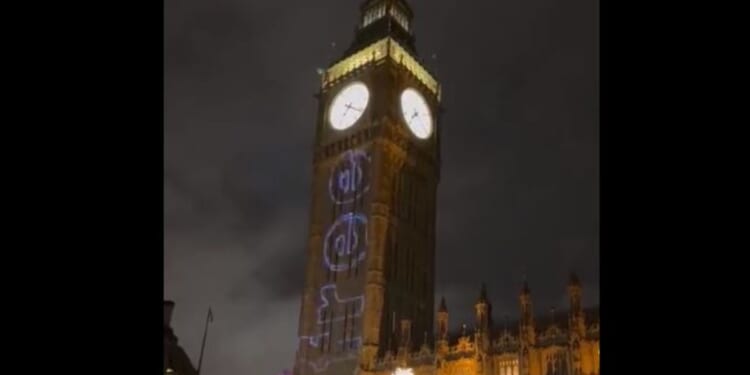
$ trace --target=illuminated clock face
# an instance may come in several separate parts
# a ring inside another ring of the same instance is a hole
[[[350,127],[361,117],[369,102],[369,91],[366,85],[361,82],[355,82],[342,89],[335,97],[331,103],[329,110],[329,121],[332,128],[338,130],[343,130]]]
[[[425,139],[429,138],[433,131],[433,122],[429,107],[423,96],[416,90],[412,88],[405,89],[401,96],[401,107],[403,116],[407,126],[415,136],[421,139]]]

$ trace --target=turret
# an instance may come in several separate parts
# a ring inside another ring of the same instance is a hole
[[[449,346],[448,337],[448,316],[449,318],[448,312],[447,305],[444,297],[442,297],[438,310],[437,315],[437,327],[438,339],[436,345],[438,355],[443,355],[447,354]]]
[[[482,283],[480,294],[479,298],[475,305],[476,322],[477,330],[480,332],[484,332],[488,331],[489,327],[489,304],[487,296],[486,284]]]
[[[535,328],[533,314],[533,308],[531,298],[531,292],[526,281],[524,281],[523,287],[520,296],[519,296],[521,312],[521,317],[519,331],[520,329],[520,339],[522,346],[525,345],[534,346],[536,339]]]
[[[444,297],[442,297],[441,300],[437,315],[438,329],[438,339],[447,339],[448,329],[448,310],[446,302]]]
[[[486,371],[490,370],[490,360],[488,354],[490,347],[491,310],[491,305],[487,297],[487,291],[486,284],[482,282],[479,298],[475,305],[476,321],[476,331],[475,336],[477,351],[477,358],[478,362],[477,372],[481,375],[485,374]]]
[[[475,304],[476,326],[476,340],[477,348],[481,351],[486,351],[489,349],[490,339],[490,305],[487,296],[486,284],[482,283],[479,298]]]
[[[531,359],[532,350],[536,342],[536,336],[533,315],[533,308],[531,300],[531,292],[525,279],[523,285],[519,298],[521,311],[521,317],[519,327],[520,355],[519,354],[520,375],[530,375],[530,368],[533,363]]]
[[[578,375],[582,374],[582,361],[581,342],[585,337],[586,332],[585,319],[582,307],[582,289],[580,281],[575,273],[571,273],[568,285],[568,290],[570,306],[569,323],[569,337],[571,352],[571,366],[573,370],[573,375]]]
[[[397,356],[398,360],[402,366],[406,366],[408,357],[410,351],[411,345],[411,319],[401,319],[400,342]]]
[[[571,335],[577,335],[579,338],[585,336],[586,328],[585,323],[585,319],[582,306],[582,289],[580,281],[575,273],[571,273],[568,285],[568,291],[570,306],[569,324]]]

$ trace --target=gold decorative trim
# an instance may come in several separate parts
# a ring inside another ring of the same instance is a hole
[[[440,102],[440,85],[436,80],[414,57],[392,38],[388,37],[376,42],[331,66],[322,77],[322,87],[325,88],[329,87],[348,74],[363,66],[388,58],[404,67],[408,70],[434,94]]]

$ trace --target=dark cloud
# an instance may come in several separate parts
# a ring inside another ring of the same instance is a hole
[[[353,37],[359,0],[214,0],[166,0],[165,5],[165,296],[177,301],[174,322],[180,340],[193,359],[197,360],[205,312],[210,303],[217,317],[209,335],[204,370],[216,375],[245,373],[274,374],[291,365],[294,353],[307,231],[312,140],[317,104],[312,96],[320,81],[315,71],[340,54]],[[443,85],[443,166],[438,201],[438,295],[446,295],[453,325],[472,321],[471,309],[482,281],[487,281],[496,321],[517,315],[517,292],[525,274],[530,283],[538,313],[565,306],[565,284],[569,270],[577,270],[584,284],[585,302],[598,304],[598,200],[598,3],[593,0],[574,2],[559,0],[410,0],[416,12],[417,48],[437,73]]]

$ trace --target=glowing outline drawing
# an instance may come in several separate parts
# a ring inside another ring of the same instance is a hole
[[[342,344],[346,344],[345,347],[349,349],[345,351],[347,351],[356,350],[362,347],[363,342],[363,338],[360,336],[358,336],[353,338],[344,340],[339,340],[337,341],[337,345],[342,346]],[[356,342],[357,344],[353,347],[355,348],[350,348],[351,346],[351,342]]]
[[[312,368],[315,373],[321,372],[325,370],[332,364],[343,362],[348,360],[357,359],[358,355],[356,351],[353,350],[346,352],[346,354],[336,358],[330,359],[326,357],[321,357],[316,360],[307,361],[307,364]]]
[[[323,337],[329,337],[330,335],[328,332],[312,336],[300,336],[299,339],[301,341],[307,341],[308,345],[315,348],[319,348]],[[336,343],[337,346],[342,346],[342,344],[348,344],[344,346],[348,348],[351,346],[350,342],[355,342],[357,343],[354,348],[350,349],[351,350],[359,349],[362,345],[362,336],[358,336],[350,339],[340,340],[339,339]]]
[[[345,255],[349,255],[357,248],[361,248],[353,264],[353,266],[365,260],[367,245],[367,217],[363,214],[348,213],[341,216],[330,227],[324,239],[324,260],[325,264],[331,271],[338,272],[347,271],[350,267],[350,262],[343,264],[333,264],[331,252],[336,251],[340,261],[345,261]],[[345,233],[337,235],[333,242],[333,249],[328,248],[331,241],[331,236],[343,225],[347,225]],[[364,238],[360,243],[359,232],[360,228]],[[360,227],[356,228],[358,224],[359,222]]]
[[[341,159],[332,170],[329,180],[329,195],[332,201],[337,204],[346,204],[351,203],[362,196],[369,191],[369,183],[365,174],[369,166],[370,160],[369,156],[364,151],[358,150],[349,150],[342,155]],[[338,199],[336,192],[343,190],[344,195],[344,199]],[[357,193],[351,196],[353,191]]]
[[[347,350],[339,357],[331,359],[329,356],[324,355],[319,357],[315,360],[305,360],[305,358],[300,358],[311,367],[316,374],[327,369],[332,364],[348,360],[357,358],[357,350],[363,346],[363,340],[362,336],[358,336],[351,339],[341,340],[337,340],[337,346],[347,343],[356,342],[356,344],[353,348],[349,348],[350,345],[346,345]],[[300,341],[307,341],[308,345],[316,348],[320,347],[322,337],[329,337],[328,333],[312,336],[300,336]]]
[[[321,339],[324,337],[328,337],[329,333],[327,332],[325,333],[324,333],[312,336],[300,336],[299,339],[301,341],[307,341],[309,346],[316,347],[314,348],[318,348],[320,347]]]
[[[338,217],[328,229],[324,238],[324,267],[334,272],[339,272],[349,270],[365,260],[368,241],[367,229],[368,221],[367,216],[361,213],[349,212]],[[344,153],[339,161],[331,171],[328,187],[329,196],[335,205],[349,204],[362,197],[369,191],[369,178],[370,156],[362,150],[349,150]],[[349,298],[339,298],[336,282],[324,285],[320,289],[320,301],[317,311],[317,326],[325,332],[326,324],[343,321],[349,319],[352,323],[364,314],[364,294]],[[302,362],[310,366],[315,374],[327,370],[330,365],[358,358],[358,351],[363,345],[362,335],[335,341],[337,346],[345,349],[333,357],[329,354],[321,354],[317,359],[311,360],[300,358]],[[335,314],[339,317],[330,320],[332,314],[323,321],[323,310],[329,307],[336,308],[354,301],[354,310],[351,315]],[[300,343],[306,342],[308,347],[320,348],[325,339],[331,339],[330,331],[310,336],[299,336]],[[334,251],[339,258],[338,261],[346,264],[335,264],[332,260]],[[353,260],[351,255],[357,256]]]
[[[322,320],[322,310],[329,306],[329,301],[325,293],[333,289],[332,295],[337,305],[342,305],[353,301],[356,302],[354,314],[349,317],[353,319],[360,316],[364,309],[364,296],[362,295],[346,299],[340,299],[337,290],[337,285],[333,284],[328,284],[320,288],[320,294],[322,302],[318,309],[318,325],[325,324],[332,322],[336,322],[346,320],[343,316],[332,319]]]

